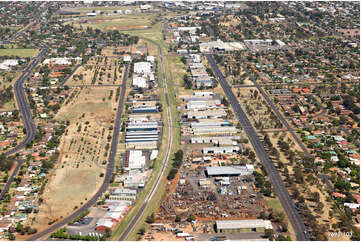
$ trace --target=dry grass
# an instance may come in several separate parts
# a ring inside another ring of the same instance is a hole
[[[70,123],[61,141],[59,162],[57,164],[50,177],[43,196],[44,202],[39,209],[39,213],[36,218],[36,222],[33,226],[41,230],[52,220],[56,219],[60,219],[69,215],[78,207],[79,207],[98,190],[104,178],[99,175],[105,172],[105,167],[102,163],[108,156],[106,149],[107,143],[110,147],[110,141],[107,137],[112,135],[112,131],[108,127],[114,123],[116,105],[115,98],[115,88],[103,87],[101,88],[85,88],[73,90],[74,95],[67,105],[64,105],[55,118],[58,120],[68,120]],[[114,93],[112,99],[108,99],[111,89]]]
[[[94,84],[98,85],[105,84],[115,84],[120,85],[122,81],[122,74],[124,70],[124,67],[119,67],[119,63],[121,59],[113,58],[107,58],[103,58],[91,58],[87,64],[80,66],[70,79],[68,80],[66,84],[71,86],[74,85],[89,85]],[[83,79],[79,78],[79,75],[83,75]],[[94,80],[94,77],[97,70],[97,74]],[[114,79],[114,73],[117,76]]]

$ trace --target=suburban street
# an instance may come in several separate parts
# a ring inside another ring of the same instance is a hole
[[[109,158],[105,176],[103,183],[100,188],[93,197],[86,202],[82,207],[69,216],[45,230],[42,231],[29,238],[28,240],[38,240],[55,231],[59,229],[68,223],[73,220],[97,202],[97,201],[103,194],[107,189],[110,183],[111,178],[113,174],[115,158],[117,150],[119,135],[121,128],[121,119],[123,111],[127,76],[128,76],[129,64],[127,64],[125,69],[123,77],[122,88],[120,95],[116,117],[115,123],[110,150]]]
[[[38,55],[32,63],[25,69],[20,77],[16,81],[14,87],[15,98],[16,98],[18,108],[22,116],[23,123],[26,130],[26,136],[17,146],[10,150],[4,153],[5,156],[8,156],[17,152],[26,147],[27,144],[33,141],[36,133],[36,127],[33,121],[29,105],[26,98],[23,85],[26,78],[30,75],[31,71],[35,68],[42,58],[46,53],[49,48],[46,47],[40,51]],[[0,194],[0,200],[2,200],[7,192],[17,173],[22,165],[24,161],[22,161],[17,163],[17,165],[14,171],[10,176],[7,182],[2,190]]]
[[[144,213],[148,204],[149,204],[158,188],[158,187],[161,182],[169,160],[171,152],[171,148],[173,143],[173,139],[172,118],[171,114],[169,98],[168,94],[167,83],[164,66],[162,50],[159,44],[152,40],[147,38],[143,38],[152,43],[158,47],[160,61],[162,73],[162,77],[164,93],[167,106],[167,116],[168,136],[166,154],[162,161],[162,166],[160,172],[158,172],[156,179],[151,189],[140,208],[138,210],[136,214],[126,228],[118,240],[123,241],[125,240],[136,225]]]
[[[270,106],[275,114],[280,119],[283,124],[291,134],[296,142],[303,151],[304,152],[306,156],[310,157],[312,156],[310,153],[299,138],[297,136],[294,131],[290,126],[287,121],[279,111],[277,108],[270,99],[263,89],[256,81],[252,80],[252,81],[257,89],[262,94],[264,98]]]
[[[266,151],[255,130],[251,124],[248,118],[236,98],[229,85],[223,76],[213,58],[211,54],[206,54],[207,59],[211,66],[232,106],[237,117],[248,137],[257,155],[265,167],[276,194],[278,197],[295,231],[297,240],[304,241],[310,239],[303,220],[295,208],[294,203],[287,190],[284,184],[280,175]]]
[[[63,87],[68,80],[77,70],[81,65],[79,64],[77,64],[71,72],[71,73],[68,74],[64,79],[59,86],[62,87]]]

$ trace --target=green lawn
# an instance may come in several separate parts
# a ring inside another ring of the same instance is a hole
[[[38,52],[38,50],[36,49],[0,49],[0,56],[9,56],[26,57],[31,57],[35,56]]]
[[[270,208],[275,212],[280,212],[284,214],[287,222],[288,224],[288,230],[290,234],[292,240],[296,240],[296,238],[294,230],[291,224],[288,219],[287,215],[286,215],[282,206],[278,198],[274,198],[264,197],[268,208]]]
[[[278,199],[265,197],[266,203],[268,207],[273,209],[273,211],[278,212],[282,212],[283,214],[283,208],[279,200]]]

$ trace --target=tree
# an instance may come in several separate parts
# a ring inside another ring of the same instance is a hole
[[[188,218],[187,219],[188,222],[195,221],[196,219],[195,215],[194,214],[190,214]]]
[[[15,235],[14,234],[10,232],[8,235],[8,239],[11,240],[15,240]]]
[[[138,233],[141,235],[144,235],[145,233],[145,228],[143,227],[141,228],[140,228]]]
[[[105,234],[105,238],[110,238],[112,236],[112,232],[110,228],[106,228]]]
[[[265,237],[272,241],[274,238],[274,231],[271,229],[266,229],[265,232]]]
[[[146,222],[150,224],[155,222],[155,216],[153,212],[151,215],[147,216],[146,221]]]

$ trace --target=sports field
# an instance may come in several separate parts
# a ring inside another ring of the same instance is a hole
[[[38,50],[36,49],[0,49],[0,56],[8,56],[25,57],[31,57],[35,56],[38,52]]]

